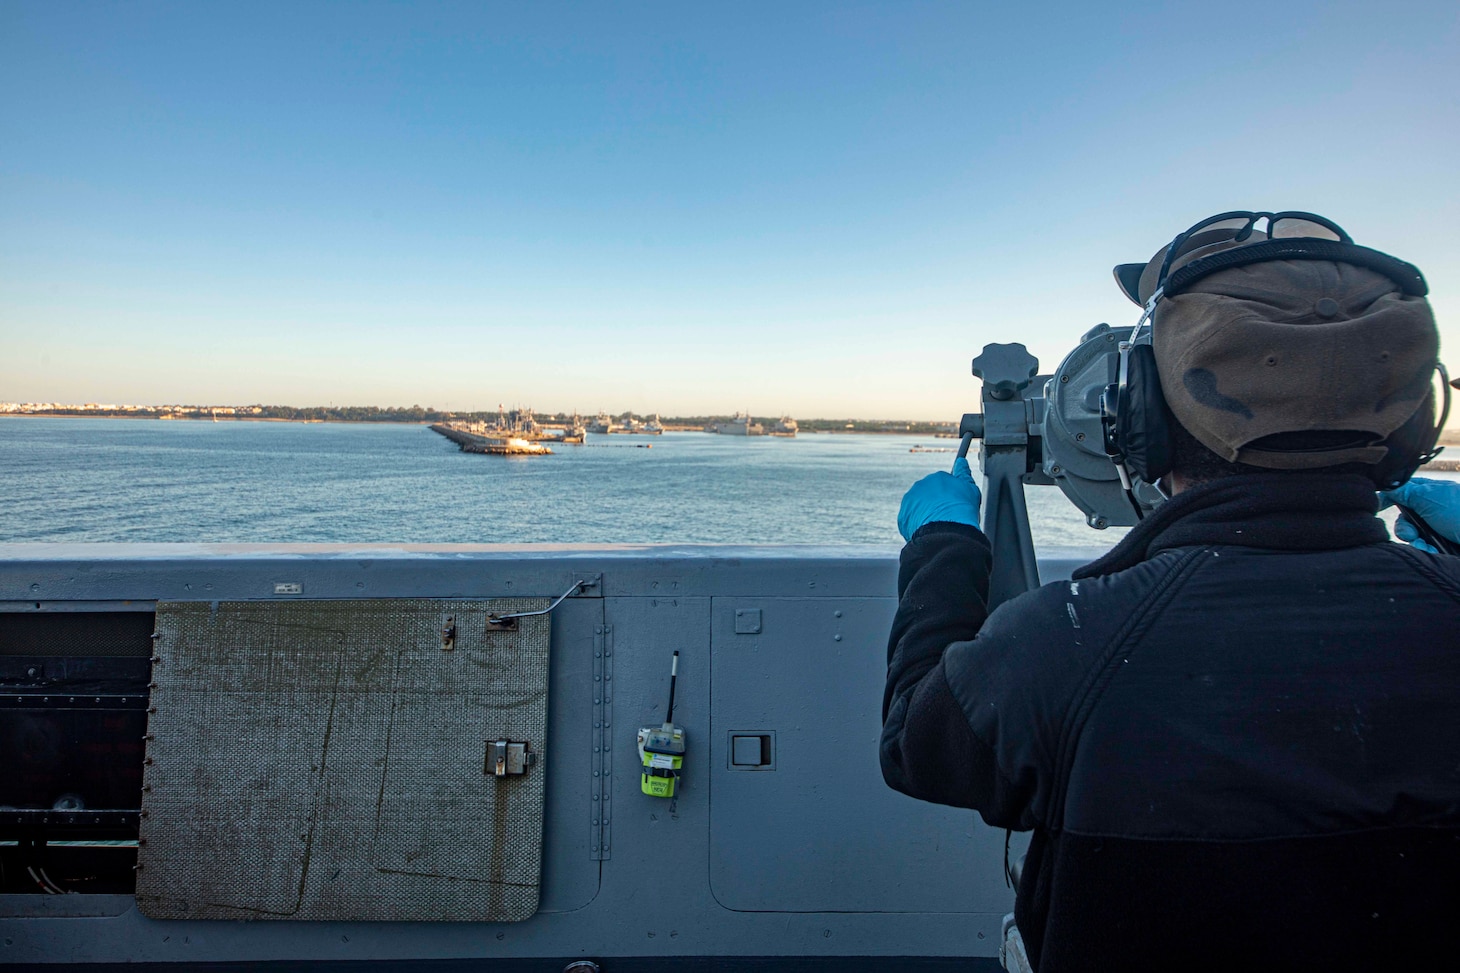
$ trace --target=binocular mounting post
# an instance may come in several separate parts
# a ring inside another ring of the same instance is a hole
[[[980,439],[979,461],[984,480],[983,491],[982,529],[991,543],[993,557],[988,600],[988,610],[1025,591],[1038,587],[1040,583],[1023,486],[1027,482],[1054,482],[1042,474],[1039,441],[1043,420],[1043,382],[1036,382],[1039,361],[1020,343],[991,343],[972,361],[972,373],[983,380],[982,413],[964,414],[960,426],[960,436]]]

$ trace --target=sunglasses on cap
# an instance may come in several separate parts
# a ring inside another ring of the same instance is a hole
[[[1230,241],[1240,244],[1250,239],[1259,222],[1266,221],[1266,239],[1310,238],[1352,244],[1352,238],[1334,222],[1315,214],[1300,211],[1268,212],[1231,211],[1213,216],[1198,222],[1176,237],[1166,249],[1166,254],[1157,279],[1156,290],[1162,290],[1169,275],[1172,263],[1181,254],[1187,243],[1196,235],[1213,231],[1232,230]]]
[[[1146,264],[1119,265],[1115,269],[1116,280],[1131,299],[1143,307],[1143,313],[1129,340],[1135,341],[1163,298],[1223,266],[1237,266],[1254,261],[1283,257],[1343,259],[1332,247],[1346,253],[1358,250],[1348,233],[1334,222],[1316,214],[1300,211],[1229,211],[1203,219],[1176,236],[1160,255],[1162,261],[1148,297],[1142,302],[1140,293],[1156,258]],[[1184,257],[1195,257],[1173,271],[1173,266]],[[1396,263],[1386,255],[1377,255]]]
[[[1422,276],[1410,265],[1362,247],[1356,247],[1348,233],[1332,221],[1312,213],[1297,211],[1229,211],[1201,220],[1179,234],[1148,262],[1116,265],[1113,272],[1122,291],[1137,305],[1148,308],[1152,299],[1171,295],[1205,274],[1224,267],[1271,259],[1314,259],[1347,260],[1372,268],[1399,282],[1407,294],[1425,294]]]

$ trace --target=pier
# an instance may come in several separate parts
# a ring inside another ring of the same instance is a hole
[[[458,444],[462,452],[466,452],[493,455],[542,455],[551,454],[553,450],[541,443],[515,437],[487,436],[452,427],[451,425],[437,423],[430,426],[431,430]]]

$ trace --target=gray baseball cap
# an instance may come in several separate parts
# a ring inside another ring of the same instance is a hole
[[[1276,469],[1308,469],[1354,462],[1376,464],[1388,454],[1384,441],[1414,416],[1430,396],[1438,351],[1438,333],[1428,300],[1405,291],[1390,277],[1364,266],[1322,259],[1280,259],[1235,266],[1209,273],[1158,303],[1152,323],[1153,345],[1163,393],[1177,421],[1223,460]],[[1171,262],[1170,271],[1216,253],[1262,242],[1267,238],[1257,231],[1240,243],[1221,230],[1192,235]],[[1144,304],[1154,292],[1167,251],[1164,247],[1148,263],[1117,266],[1116,278],[1131,300]]]

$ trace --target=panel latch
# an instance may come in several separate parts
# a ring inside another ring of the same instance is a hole
[[[498,777],[522,775],[536,762],[536,754],[529,752],[527,743],[499,739],[487,743],[484,773]]]

